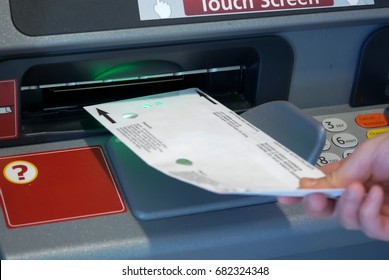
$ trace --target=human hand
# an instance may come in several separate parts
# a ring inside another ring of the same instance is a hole
[[[338,200],[328,199],[323,195],[318,193],[309,195],[303,198],[302,202],[306,213],[311,216],[320,218],[331,217],[337,217],[340,222],[345,228],[353,230],[360,230],[370,237],[381,240],[389,241],[389,133],[364,142],[353,154],[346,159],[323,167],[326,177],[318,179],[302,179],[300,183],[301,188],[337,188],[342,187],[346,189],[342,196]],[[289,197],[278,197],[279,202],[285,204],[293,204],[301,201],[301,199]]]

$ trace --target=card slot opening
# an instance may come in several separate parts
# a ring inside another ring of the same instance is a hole
[[[250,108],[254,105],[244,97],[245,66],[238,65],[218,68],[202,69],[176,72],[168,74],[152,75],[135,79],[130,77],[100,81],[87,81],[21,86],[22,103],[22,131],[26,134],[55,131],[87,130],[104,129],[84,111],[83,106],[150,95],[158,93],[194,87],[198,87],[208,93],[234,111],[240,113]]]

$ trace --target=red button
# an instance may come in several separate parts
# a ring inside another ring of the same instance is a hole
[[[387,117],[384,115],[380,113],[374,113],[370,114],[366,114],[360,115],[356,117],[356,123],[360,126],[364,128],[372,128],[383,127],[389,125],[389,121]]]
[[[16,81],[14,80],[9,80],[7,81],[0,81],[0,121],[1,125],[0,126],[0,140],[13,139],[18,137],[18,122],[17,117],[18,115]]]

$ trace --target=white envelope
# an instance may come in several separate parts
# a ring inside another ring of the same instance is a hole
[[[327,189],[317,190],[299,189],[299,180],[304,177],[317,178],[325,176],[320,170],[313,166],[260,130],[214,99],[197,89],[188,89],[180,91],[84,107],[85,109],[150,166],[169,176],[215,193],[228,194],[305,196],[310,193],[317,192],[325,193],[329,197],[339,196],[343,189]]]

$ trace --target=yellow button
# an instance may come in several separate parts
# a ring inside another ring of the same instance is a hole
[[[373,138],[381,134],[389,132],[389,128],[382,128],[380,129],[369,130],[366,135],[367,137],[369,139]]]
[[[389,124],[388,118],[383,114],[381,113],[374,113],[370,114],[362,114],[356,117],[356,123],[360,126],[364,128],[374,128],[388,126]]]

